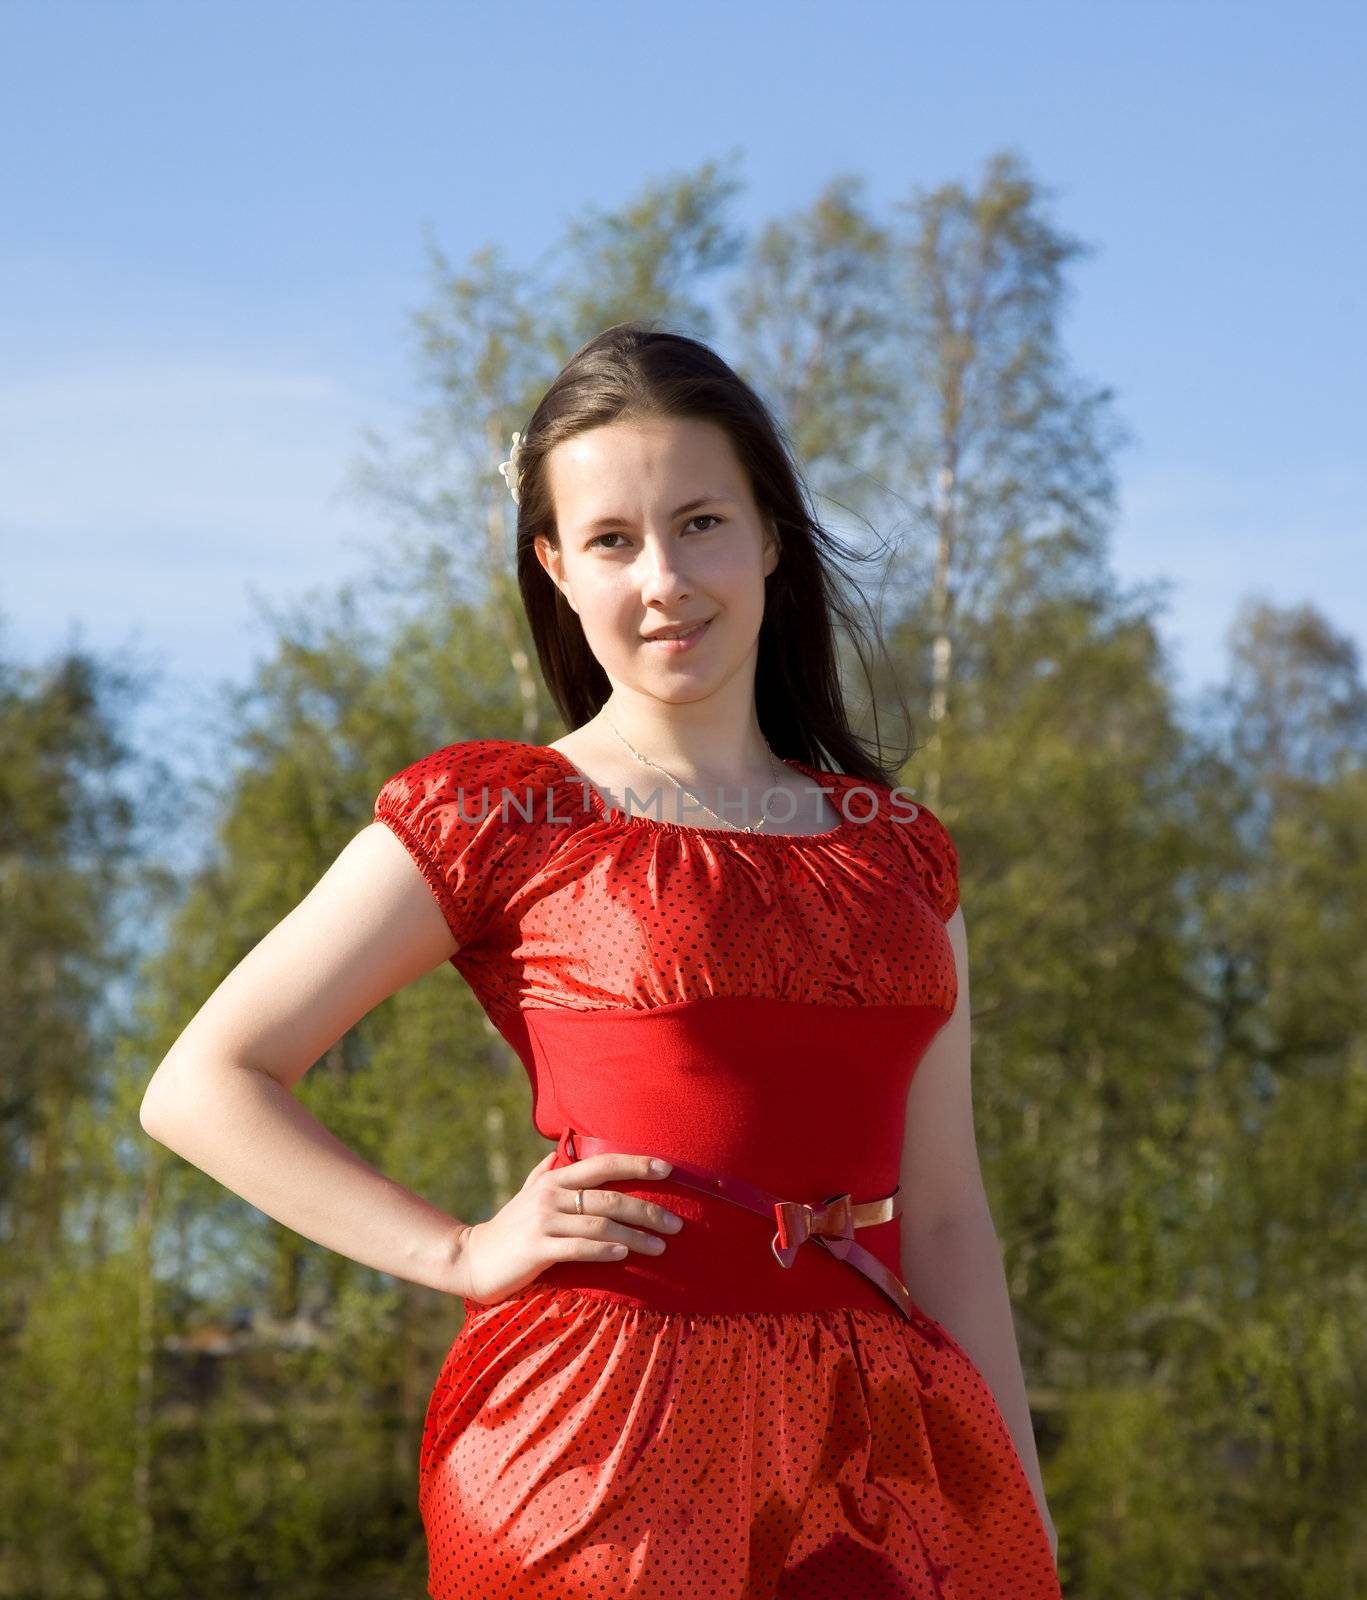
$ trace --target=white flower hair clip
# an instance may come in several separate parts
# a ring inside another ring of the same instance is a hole
[[[521,449],[521,433],[516,431],[512,435],[512,444],[510,457],[499,465],[499,472],[504,476],[514,503],[520,505],[519,484],[519,460]]]

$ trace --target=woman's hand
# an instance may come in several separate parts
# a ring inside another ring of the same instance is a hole
[[[482,1304],[497,1304],[530,1283],[546,1266],[559,1261],[605,1262],[622,1259],[631,1248],[656,1256],[664,1250],[666,1241],[643,1227],[677,1232],[683,1220],[667,1207],[617,1191],[594,1188],[594,1184],[660,1178],[669,1173],[652,1171],[651,1157],[611,1152],[588,1157],[551,1170],[557,1151],[552,1149],[529,1173],[521,1189],[492,1218],[468,1227],[462,1240],[452,1277],[453,1292]],[[576,1209],[575,1190],[583,1190],[583,1214]]]

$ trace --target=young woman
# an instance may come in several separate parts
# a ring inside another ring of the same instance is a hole
[[[966,949],[954,846],[938,819],[895,786],[849,730],[839,685],[832,619],[843,613],[824,531],[806,512],[799,478],[760,399],[712,350],[690,339],[626,323],[589,342],[561,371],[502,467],[518,506],[518,577],[543,675],[570,732],[547,746],[500,738],[459,741],[424,756],[385,782],[366,828],[302,905],[228,978],[162,1066],[143,1123],[290,1227],[355,1258],[463,1296],[466,1316],[434,1384],[420,1452],[420,1499],[434,1600],[498,1596],[931,1597],[965,1600],[1059,1596],[1053,1545],[1003,1279],[973,1144]],[[535,1127],[556,1144],[497,1215],[471,1225],[448,1218],[347,1153],[287,1092],[327,1045],[386,994],[446,959],[459,970],[530,1073]],[[232,1106],[208,1059],[232,1063],[256,1154],[231,1145]],[[948,1326],[918,1305],[913,1284],[954,1306],[993,1383]],[[218,1144],[193,1143],[195,1094],[213,1099]],[[980,1279],[957,1299],[938,1285]]]

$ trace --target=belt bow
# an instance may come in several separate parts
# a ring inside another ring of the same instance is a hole
[[[777,1230],[771,1242],[771,1247],[776,1258],[784,1267],[790,1267],[797,1252],[808,1239],[818,1235],[835,1242],[827,1246],[836,1255],[841,1258],[848,1252],[841,1248],[839,1241],[853,1242],[854,1233],[854,1215],[850,1192],[846,1192],[830,1197],[818,1206],[800,1202],[782,1200],[775,1202],[774,1209]]]

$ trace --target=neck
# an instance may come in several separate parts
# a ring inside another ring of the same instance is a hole
[[[624,755],[628,754],[625,741],[643,756],[685,780],[707,773],[769,773],[769,751],[751,698],[743,718],[721,719],[711,706],[624,703],[619,696],[612,696],[594,720],[601,724],[603,737]]]

